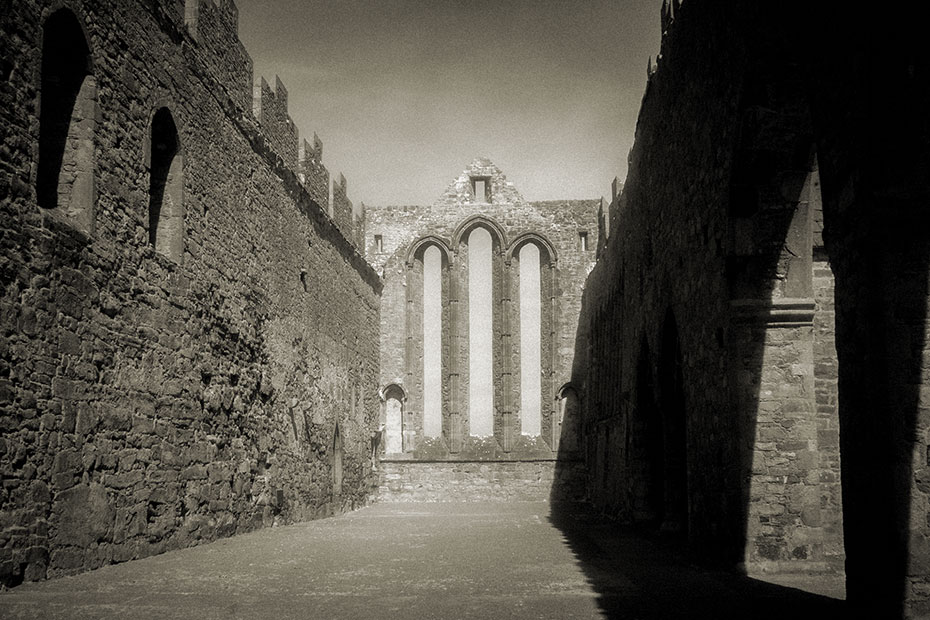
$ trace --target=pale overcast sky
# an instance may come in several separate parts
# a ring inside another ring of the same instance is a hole
[[[299,130],[309,141],[315,131],[324,142],[324,162],[334,178],[341,171],[347,176],[350,199],[372,205],[431,204],[475,157],[486,156],[498,165],[528,200],[608,197],[613,176],[624,176],[646,78],[647,59],[659,52],[661,0],[468,0],[236,0],[240,15],[240,36],[254,60],[255,72],[272,84],[277,73],[289,91],[289,111]]]

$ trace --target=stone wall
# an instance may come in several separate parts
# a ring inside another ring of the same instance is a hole
[[[587,283],[576,350],[575,381],[583,385],[581,417],[592,499],[605,510],[681,532],[696,557],[749,570],[839,570],[845,561],[848,599],[873,617],[923,616],[930,610],[927,460],[927,283],[930,270],[930,183],[925,171],[929,148],[930,61],[917,25],[905,15],[854,8],[837,12],[826,7],[691,1],[664,3],[662,16],[663,42],[657,65],[651,64],[626,183],[610,215],[610,236]]]
[[[492,162],[477,158],[432,206],[368,207],[366,215],[366,247],[368,260],[385,278],[382,319],[381,386],[396,385],[404,389],[404,431],[409,439],[404,451],[430,461],[454,454],[459,458],[486,459],[554,458],[560,437],[558,390],[570,380],[582,283],[593,263],[597,245],[599,200],[527,202]],[[475,226],[483,226],[493,233],[493,293],[494,434],[490,438],[471,436],[468,412],[468,312],[467,233]],[[520,390],[519,246],[529,240],[543,248],[541,276],[542,315],[541,344],[543,363],[541,436],[521,435]],[[431,244],[443,249],[442,303],[443,309],[443,437],[423,437],[422,250]],[[485,180],[487,194],[475,197],[474,179]],[[579,233],[587,234],[587,249],[581,250]]]
[[[779,82],[772,101],[753,100],[767,94],[751,91],[744,74],[767,77],[770,70],[741,37],[731,41],[722,33],[739,28],[738,16],[729,10],[677,3],[677,15],[667,6],[661,59],[647,86],[626,182],[610,216],[610,236],[586,285],[577,352],[576,382],[583,385],[583,415],[592,497],[602,509],[630,520],[652,522],[662,530],[686,533],[692,549],[709,560],[740,565],[751,571],[843,570],[836,410],[818,409],[818,397],[836,404],[835,387],[817,373],[835,362],[832,315],[815,311],[813,250],[814,212],[819,199],[809,111],[797,110],[789,97],[797,85],[789,78]],[[816,271],[821,310],[833,285],[829,266],[820,262]]]
[[[244,110],[249,109],[253,102],[252,75],[252,60],[238,36],[238,10],[232,0],[219,0],[216,4],[211,0],[187,0],[185,10],[185,21],[189,32],[200,49],[203,62],[209,65],[209,71],[215,78],[218,86],[225,89],[235,105]]]
[[[557,470],[554,460],[497,462],[475,461],[440,461],[382,460],[379,469],[380,482],[378,500],[384,502],[479,502],[512,501],[579,501],[583,499],[583,463],[579,461],[562,463]]]
[[[298,180],[295,160],[253,117],[239,86],[228,84],[229,75],[251,73],[217,61],[214,41],[227,40],[232,53],[243,55],[227,20],[206,19],[217,7],[201,8],[196,41],[185,26],[181,2],[15,2],[0,15],[0,40],[4,67],[0,89],[0,284],[0,476],[0,581],[6,585],[78,572],[267,526],[325,515],[366,503],[373,485],[370,439],[377,426],[379,278]],[[63,4],[72,12],[89,45],[97,96],[93,136],[92,226],[84,227],[65,208],[43,209],[36,205],[35,173],[40,130],[40,76],[44,20]],[[165,107],[178,128],[179,191],[170,207],[182,215],[176,254],[165,256],[149,243],[151,124],[156,110]],[[228,1],[220,7],[229,16],[236,8]]]

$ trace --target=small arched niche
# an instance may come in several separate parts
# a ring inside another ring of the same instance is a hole
[[[333,438],[332,465],[332,489],[333,501],[337,504],[336,509],[341,501],[343,490],[343,474],[344,447],[342,434],[338,422],[335,426]]]
[[[556,396],[556,414],[553,423],[553,451],[575,452],[578,448],[578,434],[580,410],[580,401],[577,390],[572,383],[566,383],[559,390]]]
[[[383,410],[384,417],[382,421],[384,429],[384,451],[386,455],[398,454],[405,451],[404,438],[404,411],[406,395],[402,387],[395,383],[391,383],[382,390]]]

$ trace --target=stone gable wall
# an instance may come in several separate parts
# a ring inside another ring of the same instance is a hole
[[[423,207],[411,206],[367,207],[366,250],[370,263],[382,272],[385,284],[382,308],[381,386],[395,383],[404,387],[407,398],[405,405],[414,434],[422,436],[422,339],[415,335],[411,344],[407,343],[408,330],[421,326],[422,288],[419,261],[409,271],[406,263],[411,245],[429,235],[452,247],[458,228],[471,217],[482,216],[496,223],[504,234],[502,252],[524,233],[537,233],[553,245],[558,270],[543,275],[544,313],[549,311],[549,293],[556,298],[556,341],[550,341],[550,315],[543,314],[542,351],[552,356],[543,362],[555,371],[543,379],[543,390],[550,395],[542,401],[542,437],[530,438],[520,435],[519,404],[520,368],[517,347],[519,340],[518,260],[512,261],[509,278],[511,362],[514,445],[511,452],[502,451],[501,333],[503,323],[500,308],[495,308],[495,437],[485,440],[463,437],[464,446],[458,457],[488,459],[555,458],[551,444],[552,418],[557,390],[570,379],[583,280],[594,262],[598,231],[597,215],[601,200],[579,200],[527,202],[490,161],[477,159],[432,206]],[[459,366],[461,396],[459,406],[463,428],[467,429],[467,396],[468,382],[467,349],[467,246],[462,244],[451,261],[443,294],[444,321],[451,321],[449,306],[451,281],[458,281],[459,338],[448,334],[443,343],[444,365],[454,356]],[[440,441],[417,441],[417,458],[450,458],[449,379],[444,377],[444,438]],[[491,201],[474,200],[470,180],[471,176],[487,178],[490,185]],[[502,295],[504,258],[495,258],[495,286]],[[588,251],[580,251],[579,232],[588,233]],[[378,252],[375,236],[381,236],[382,252]],[[413,356],[408,367],[407,355]]]

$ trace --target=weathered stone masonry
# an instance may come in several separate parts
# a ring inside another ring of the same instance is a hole
[[[576,431],[561,425],[572,365],[572,356],[583,281],[594,261],[600,200],[527,202],[492,162],[476,158],[432,206],[368,207],[366,252],[372,264],[383,272],[381,376],[385,438],[383,498],[471,499],[482,496],[479,490],[497,488],[492,478],[484,480],[482,472],[496,469],[448,465],[449,461],[499,462],[526,461],[526,465],[501,465],[499,472],[505,481],[523,478],[524,490],[509,490],[519,496],[548,497],[550,491],[576,496],[579,490],[571,488],[579,474]],[[470,330],[486,326],[470,324],[469,260],[471,231],[484,228],[491,237],[491,300],[488,308],[492,347],[489,357],[493,406],[490,434],[480,434],[470,402]],[[523,432],[521,373],[525,357],[521,351],[520,255],[524,244],[534,244],[539,251],[540,411],[538,431]],[[433,294],[441,308],[442,333],[431,344],[424,333],[425,251],[436,247],[441,255],[441,284]],[[441,432],[431,437],[425,424],[424,379],[427,346],[441,347],[436,364],[441,365]],[[425,484],[431,476],[444,481],[452,472],[464,481],[457,485]],[[561,444],[565,474],[558,476],[552,471]],[[535,470],[549,467],[541,482]],[[495,493],[507,495],[504,487]]]
[[[870,617],[921,616],[930,610],[927,479],[927,292],[930,184],[925,170],[930,148],[928,54],[908,16],[855,8],[839,11],[809,5],[687,1],[665,3],[662,16],[663,44],[657,67],[652,64],[625,186],[610,208],[610,236],[585,287],[573,380],[583,388],[581,417],[592,499],[604,510],[680,533],[697,557],[751,571],[845,570],[849,602]]]
[[[6,585],[90,569],[268,525],[325,515],[367,502],[372,484],[370,442],[377,420],[380,279],[359,254],[351,229],[330,218],[321,143],[316,138],[306,164],[298,161],[297,134],[286,112],[286,93],[278,80],[276,94],[261,88],[253,106],[251,61],[236,34],[236,9],[231,1],[107,1],[29,2],[15,0],[0,13],[0,284],[0,477],[0,581]],[[52,71],[68,54],[79,59],[76,82],[82,85],[72,118],[53,128],[55,109],[48,92],[71,88]],[[41,132],[50,137],[41,153],[61,148],[57,203],[36,204]],[[149,243],[153,223],[172,243]],[[161,215],[150,218],[150,207],[160,205]],[[55,46],[76,45],[55,56]],[[163,228],[165,217],[181,225]]]

